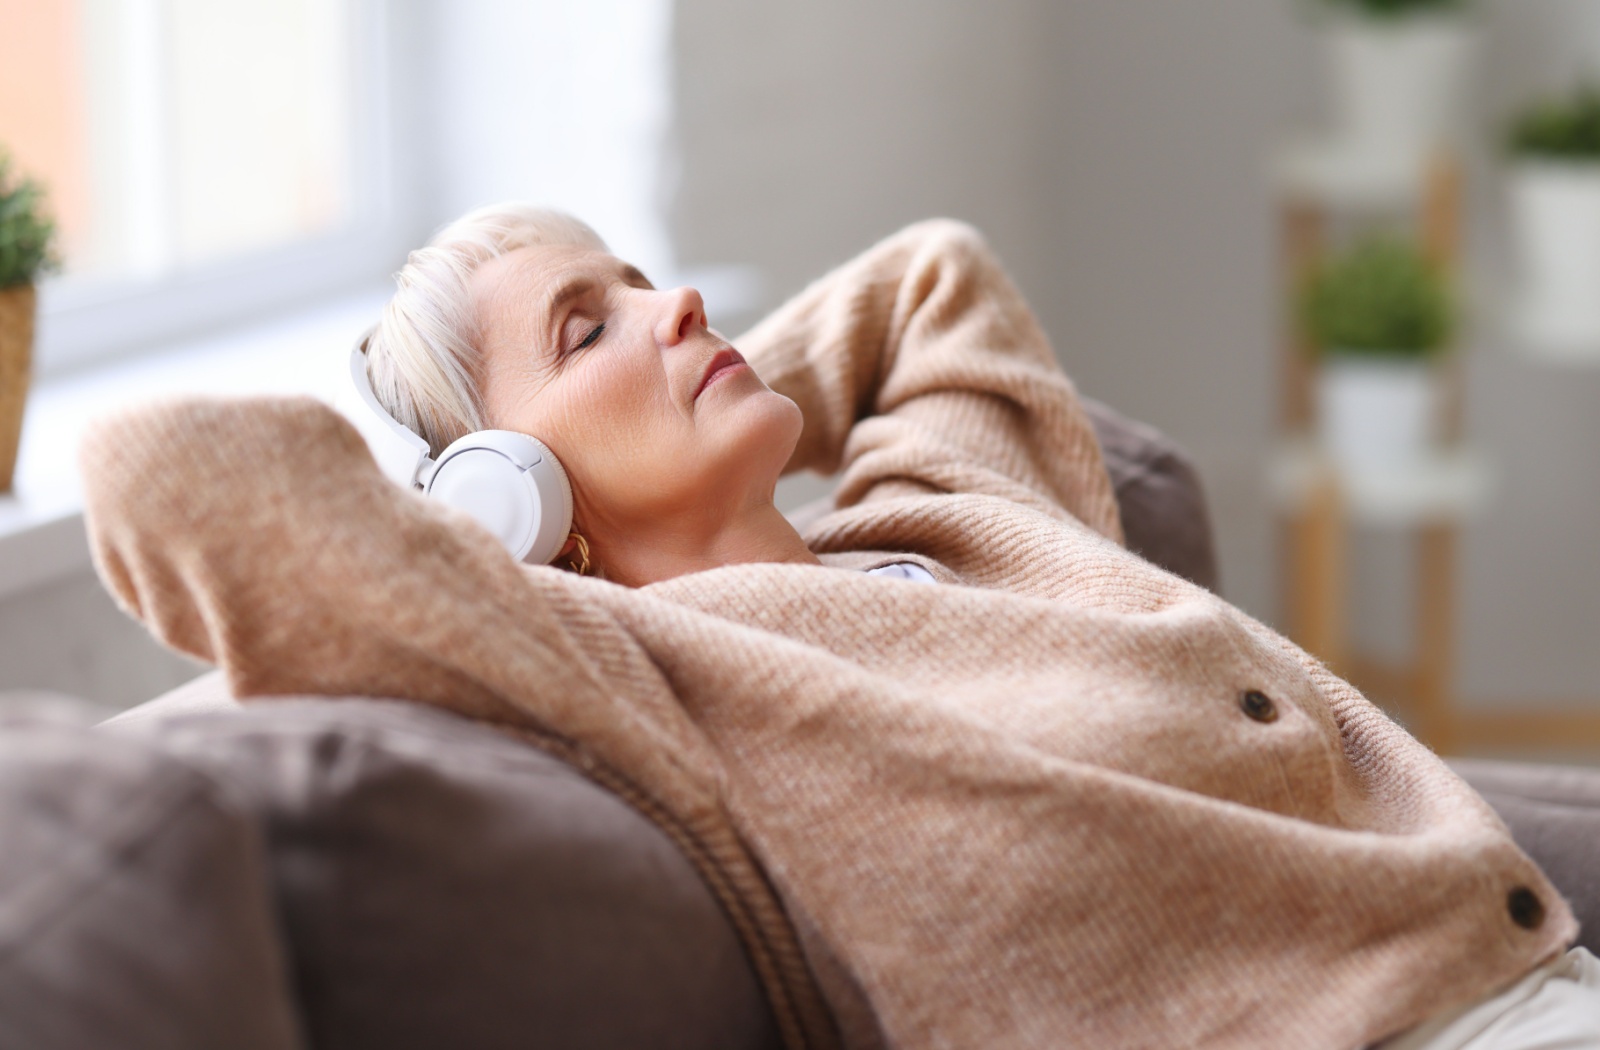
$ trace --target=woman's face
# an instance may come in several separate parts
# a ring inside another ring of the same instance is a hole
[[[655,290],[637,269],[602,251],[566,245],[525,248],[492,260],[475,274],[473,289],[482,359],[481,386],[490,427],[530,434],[548,445],[566,469],[573,487],[576,520],[592,540],[641,538],[668,521],[676,528],[714,528],[752,502],[770,501],[773,487],[801,432],[801,414],[794,402],[770,390],[722,337],[708,328],[702,300],[694,289]]]

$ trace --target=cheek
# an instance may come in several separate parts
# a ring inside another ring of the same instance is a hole
[[[682,457],[693,430],[669,399],[665,377],[649,358],[614,356],[611,360],[597,361],[567,377],[548,416],[556,441],[551,442],[582,492],[615,508],[625,502],[647,502],[651,495],[671,486],[671,465]]]

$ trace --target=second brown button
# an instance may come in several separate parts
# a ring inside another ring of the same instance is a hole
[[[1242,694],[1240,700],[1241,709],[1251,718],[1259,722],[1268,723],[1276,720],[1278,716],[1277,708],[1272,699],[1265,694],[1257,690],[1249,690]]]
[[[1545,916],[1544,906],[1536,894],[1530,889],[1524,886],[1518,886],[1510,891],[1507,898],[1507,908],[1512,919],[1518,926],[1532,931],[1541,925]]]

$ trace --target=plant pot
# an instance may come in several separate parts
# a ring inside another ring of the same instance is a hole
[[[1600,163],[1523,161],[1513,170],[1509,188],[1513,246],[1519,271],[1514,322],[1519,335],[1545,350],[1600,358]]]
[[[1322,444],[1340,470],[1352,473],[1395,473],[1415,469],[1428,459],[1434,440],[1437,395],[1430,363],[1412,358],[1332,352],[1322,360],[1317,387],[1319,428]]]
[[[1456,138],[1465,124],[1464,99],[1478,38],[1474,23],[1460,17],[1414,17],[1388,21],[1344,17],[1325,27],[1325,45],[1332,84],[1335,137],[1346,150],[1363,155],[1410,158],[1421,157]]]
[[[35,311],[35,290],[31,284],[0,289],[0,494],[11,491],[20,440],[23,416],[30,380]]]

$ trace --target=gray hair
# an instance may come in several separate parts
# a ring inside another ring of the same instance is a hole
[[[375,396],[397,421],[427,439],[434,457],[457,438],[486,427],[482,399],[476,383],[477,328],[472,307],[470,285],[473,273],[486,262],[519,249],[539,245],[578,245],[608,251],[602,239],[587,225],[566,213],[519,203],[501,203],[476,209],[440,230],[425,247],[411,252],[403,269],[396,276],[397,290],[367,342],[367,369]]]

